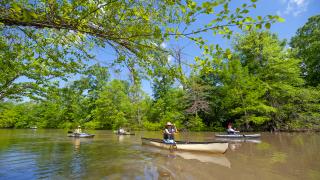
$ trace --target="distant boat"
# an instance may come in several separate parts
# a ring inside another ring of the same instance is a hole
[[[200,152],[219,153],[224,153],[227,151],[228,147],[228,143],[226,142],[217,141],[213,142],[193,142],[179,141],[175,141],[175,144],[170,144],[164,143],[162,139],[142,138],[142,144],[150,145],[162,148],[169,149],[173,149],[185,151],[196,151]]]
[[[96,135],[84,133],[71,133],[73,134],[69,134],[68,137],[83,138],[92,138]]]
[[[224,138],[258,138],[262,135],[260,134],[216,134],[215,137]]]
[[[37,126],[31,126],[30,129],[37,129]]]

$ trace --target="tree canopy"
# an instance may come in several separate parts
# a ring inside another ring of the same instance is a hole
[[[312,17],[306,25],[299,30],[291,42],[292,49],[288,48],[286,42],[267,30],[275,21],[283,21],[281,17],[272,15],[252,17],[248,14],[250,10],[257,8],[255,0],[248,1],[237,7],[231,6],[234,1],[222,0],[198,2],[190,0],[181,1],[135,0],[101,0],[97,1],[65,0],[2,0],[0,7],[0,128],[24,128],[36,125],[42,128],[72,128],[78,125],[93,129],[116,129],[120,127],[138,129],[159,130],[168,120],[180,127],[195,130],[223,130],[228,122],[232,122],[242,130],[283,130],[305,128],[319,128],[320,91],[318,85],[318,57],[317,48],[319,43],[318,34],[318,16]],[[199,46],[203,53],[193,59],[193,63],[187,67],[192,73],[184,73],[180,53],[161,46],[163,42],[181,38],[186,39]],[[205,32],[233,40],[233,47],[224,49],[218,44],[206,41]],[[105,48],[112,56],[105,66],[93,62],[95,48]],[[110,67],[117,66],[128,69],[129,76],[128,80],[111,78]],[[145,77],[152,81],[153,97],[148,96],[142,89],[142,81]],[[26,96],[31,97],[30,101],[20,102],[12,100]],[[208,22],[199,25],[198,17],[211,18]],[[176,65],[167,60],[169,55],[176,58]],[[78,76],[72,80],[67,79],[73,76]],[[59,82],[65,81],[64,86]]]
[[[320,47],[320,15],[315,15],[317,16],[310,17],[307,22],[303,27],[299,28],[295,36],[291,40],[290,44],[292,48],[296,51],[296,57],[302,59],[302,74],[305,78],[308,84],[312,86],[316,86],[320,84],[320,55],[319,51]]]
[[[252,0],[234,9],[230,9],[231,0],[207,1],[200,3],[190,0],[183,1],[131,0],[102,0],[98,1],[56,0],[38,0],[34,1],[22,0],[5,0],[0,2],[0,17],[1,47],[7,51],[2,51],[2,64],[3,72],[8,73],[11,66],[15,62],[15,71],[11,72],[1,82],[1,98],[17,95],[28,88],[35,89],[36,85],[16,83],[16,79],[25,76],[29,79],[36,81],[38,85],[49,79],[65,76],[70,73],[75,73],[83,64],[84,60],[94,58],[90,50],[94,47],[108,48],[110,54],[115,53],[115,57],[109,64],[123,64],[129,68],[135,77],[142,73],[151,75],[155,67],[163,66],[155,59],[159,54],[168,51],[159,46],[162,42],[171,38],[186,38],[198,44],[204,49],[208,48],[204,39],[199,35],[203,32],[211,31],[214,35],[219,34],[229,39],[235,28],[251,30],[256,27],[260,28],[264,26],[269,29],[272,22],[283,20],[279,16],[251,17],[247,15],[250,10],[256,8],[256,0]],[[199,16],[208,16],[212,20],[201,25],[197,30],[193,26]],[[217,44],[217,50],[221,50]]]

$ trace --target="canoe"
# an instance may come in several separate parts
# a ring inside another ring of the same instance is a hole
[[[154,153],[156,154],[160,154],[164,156],[174,157],[178,156],[186,160],[196,160],[205,163],[212,163],[218,165],[220,165],[226,167],[231,168],[231,164],[227,157],[223,154],[214,153],[216,154],[210,153],[201,152],[191,151],[175,151],[169,152],[165,149],[159,148],[152,146],[150,146],[143,149],[141,151]]]
[[[258,134],[217,134],[214,136],[218,137],[223,138],[258,138],[262,135]]]
[[[71,133],[73,134],[69,134],[68,137],[83,138],[91,138],[95,136],[96,135],[84,133]]]
[[[142,144],[154,146],[161,148],[170,149],[174,149],[184,151],[197,151],[201,152],[218,153],[224,153],[227,151],[228,147],[228,143],[226,142],[217,141],[211,142],[194,142],[178,141],[177,140],[175,144],[170,144],[164,143],[162,139],[145,138],[141,138],[142,140]]]

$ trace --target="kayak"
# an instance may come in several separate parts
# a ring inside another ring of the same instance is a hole
[[[184,151],[197,151],[201,152],[220,153],[224,153],[227,151],[228,147],[228,143],[226,142],[221,141],[207,142],[195,142],[179,141],[175,141],[175,144],[164,143],[162,139],[145,138],[141,138],[142,140],[142,144],[154,146],[161,148],[170,149],[174,149]]]
[[[217,134],[214,136],[218,137],[225,138],[258,138],[262,135],[258,134]]]
[[[84,133],[71,133],[73,134],[69,134],[68,137],[83,138],[92,138],[96,135]]]

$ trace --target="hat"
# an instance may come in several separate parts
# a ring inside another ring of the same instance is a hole
[[[166,125],[168,126],[172,126],[171,122],[167,122]]]
[[[80,126],[79,124],[78,128],[82,127]]]

